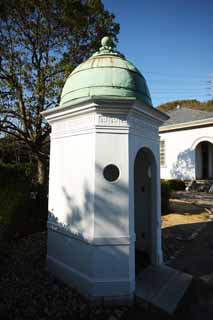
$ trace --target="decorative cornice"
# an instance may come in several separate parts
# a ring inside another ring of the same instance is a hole
[[[155,140],[158,135],[158,131],[159,125],[163,123],[164,120],[168,118],[165,114],[149,106],[143,104],[135,98],[129,98],[123,99],[112,97],[91,97],[88,99],[79,101],[77,104],[64,107],[60,107],[44,112],[43,114],[52,127],[51,139],[68,137],[76,135],[89,134],[97,132],[98,133],[106,133],[127,134],[129,133],[137,135],[150,136],[150,139]]]
[[[150,117],[151,117],[157,121],[161,124],[170,117],[155,108],[144,104],[139,101],[135,98],[128,98],[130,97],[123,98],[111,97],[107,96],[107,97],[104,96],[96,97],[91,96],[84,99],[77,99],[76,101],[72,101],[67,105],[62,107],[58,107],[45,111],[41,113],[49,122],[58,118],[68,115],[76,115],[82,112],[88,112],[92,110],[97,110],[105,112],[118,113],[122,110],[125,113],[132,110],[138,114],[145,114]]]
[[[127,116],[120,114],[97,114],[96,121],[96,125],[107,126],[126,126],[128,125]]]
[[[152,140],[158,138],[158,121],[153,117],[151,115],[133,110],[129,111],[129,108],[124,107],[116,110],[111,108],[97,107],[90,106],[92,108],[78,110],[78,114],[76,111],[72,116],[65,114],[61,114],[60,118],[57,115],[52,117],[48,120],[51,123],[52,127],[51,139],[55,139],[78,135],[96,133],[115,133],[126,134],[129,132],[132,134],[147,136],[149,136]]]

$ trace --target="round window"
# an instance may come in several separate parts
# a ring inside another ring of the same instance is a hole
[[[118,167],[115,165],[112,164],[108,165],[104,168],[103,173],[104,178],[108,181],[113,182],[117,180],[119,176],[120,172]]]

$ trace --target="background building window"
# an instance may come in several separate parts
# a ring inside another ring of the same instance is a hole
[[[165,140],[160,140],[160,163],[161,167],[165,166],[166,165],[165,156]]]

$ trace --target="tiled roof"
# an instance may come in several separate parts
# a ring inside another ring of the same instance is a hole
[[[191,109],[184,107],[177,107],[177,108],[167,112],[164,112],[170,117],[167,121],[166,120],[162,126],[164,126],[178,124],[194,121],[207,119],[209,118],[213,118],[213,112],[202,111],[200,110]]]

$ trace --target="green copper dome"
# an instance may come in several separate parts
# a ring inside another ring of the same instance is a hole
[[[113,50],[113,44],[109,37],[104,37],[101,42],[103,46],[94,55],[74,69],[66,81],[62,92],[60,106],[65,106],[75,99],[90,97],[116,97],[120,98],[125,97],[134,97],[148,105],[152,105],[150,94],[145,79],[139,71],[133,64],[126,60],[124,56],[118,52]]]

